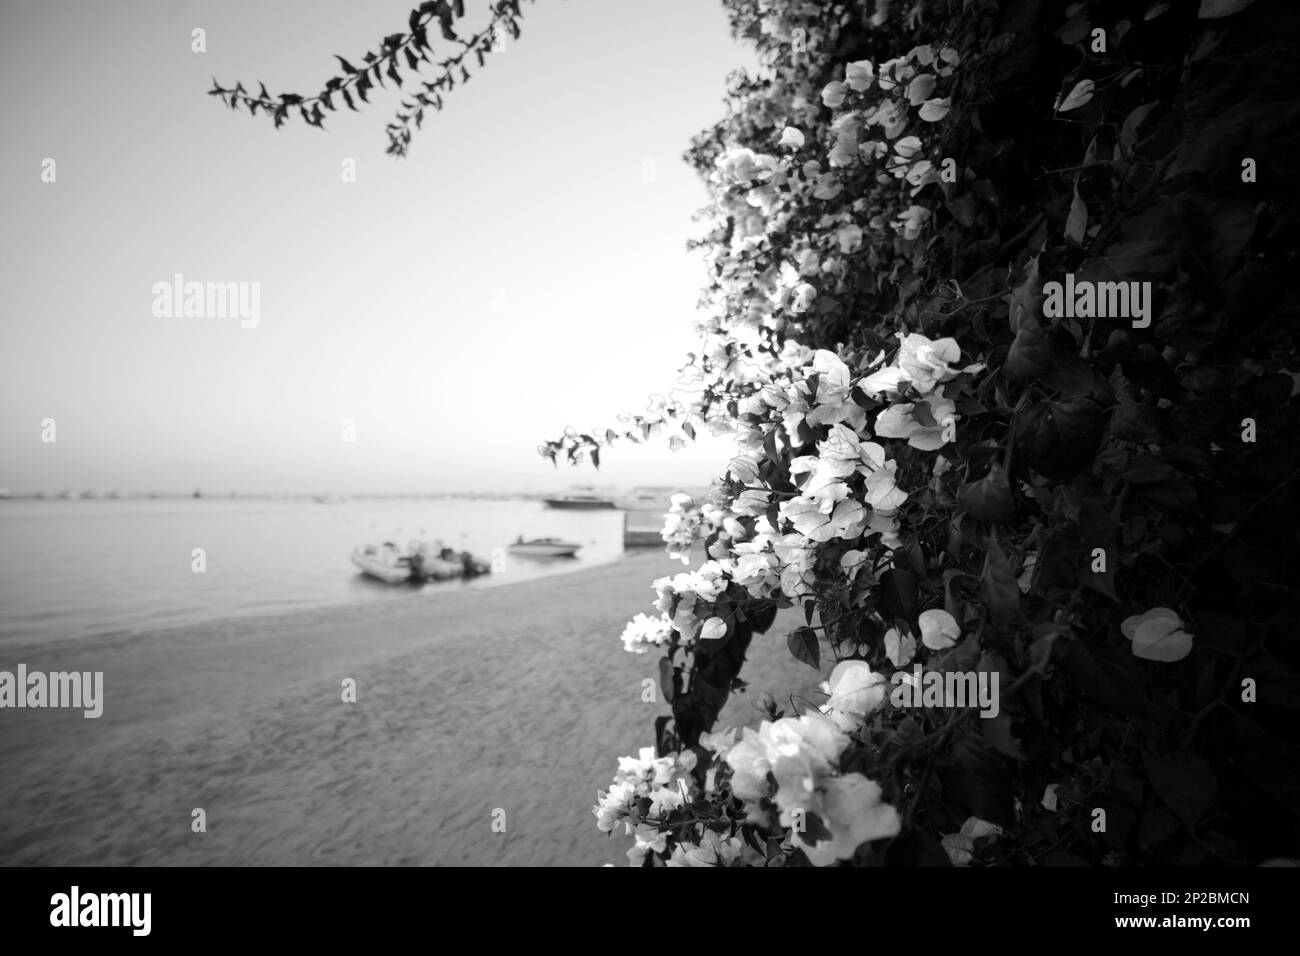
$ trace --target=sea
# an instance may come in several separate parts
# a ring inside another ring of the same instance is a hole
[[[617,510],[554,510],[535,499],[431,498],[341,499],[337,500],[228,498],[0,499],[0,647],[152,630],[227,618],[368,602],[425,600],[463,589],[488,589],[513,582],[569,572],[618,559],[624,552],[624,512]],[[392,541],[403,547],[412,540],[440,540],[447,546],[496,563],[496,572],[475,579],[392,586],[363,577],[349,559],[353,547]],[[505,548],[518,537],[557,537],[582,545],[573,559],[512,557]]]

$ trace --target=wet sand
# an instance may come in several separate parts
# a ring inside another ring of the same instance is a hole
[[[594,865],[624,862],[629,841],[596,831],[590,807],[615,770],[617,757],[652,744],[654,716],[669,712],[666,703],[642,703],[642,678],[658,676],[658,654],[628,655],[618,638],[627,620],[640,611],[652,612],[652,579],[684,568],[656,550],[565,576],[398,601],[231,620],[189,627],[4,650],[0,669],[104,671],[104,713],[92,720],[73,710],[0,709],[0,865]],[[820,677],[790,657],[783,635],[803,618],[787,611],[767,635],[755,639],[744,674],[750,689],[730,701],[722,722],[757,724],[752,702],[762,693],[810,695]],[[342,701],[344,678],[356,680],[356,704]],[[207,832],[191,831],[193,809],[206,812]],[[496,810],[504,811],[505,833],[492,831]]]

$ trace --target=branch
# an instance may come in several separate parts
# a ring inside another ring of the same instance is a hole
[[[356,102],[369,103],[368,94],[377,82],[383,88],[385,75],[401,88],[403,61],[407,70],[418,75],[425,65],[435,64],[440,72],[433,80],[423,82],[411,101],[403,99],[393,121],[385,127],[389,138],[388,155],[406,156],[411,137],[411,125],[421,128],[426,107],[441,111],[444,95],[458,83],[468,82],[470,76],[466,60],[474,54],[480,67],[503,31],[517,39],[519,35],[520,0],[500,0],[491,7],[492,14],[487,26],[467,40],[456,35],[452,19],[464,17],[464,0],[427,0],[408,14],[408,32],[391,34],[382,40],[377,51],[365,52],[361,69],[336,54],[343,74],[329,78],[319,92],[309,96],[296,93],[271,94],[260,81],[257,95],[251,94],[240,81],[227,89],[214,78],[208,95],[219,96],[223,104],[236,111],[241,104],[254,116],[259,110],[271,117],[277,129],[284,124],[295,110],[307,125],[324,129],[325,110],[337,111],[336,96],[350,109],[359,112]],[[435,62],[432,58],[427,28],[436,19],[443,38],[462,47],[456,55]]]

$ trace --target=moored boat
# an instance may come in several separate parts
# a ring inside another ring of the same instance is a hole
[[[615,503],[611,498],[587,494],[571,494],[553,498],[544,498],[543,500],[547,507],[558,509],[581,510],[604,509],[615,509]]]
[[[420,580],[409,556],[400,552],[396,546],[389,541],[378,547],[372,545],[354,549],[351,555],[352,562],[367,576],[390,584],[397,584]]]
[[[581,545],[555,538],[538,538],[525,541],[521,536],[507,548],[510,553],[521,556],[532,557],[565,557],[574,555]]]
[[[407,550],[403,551],[390,541],[378,547],[373,545],[352,550],[351,560],[364,574],[389,584],[420,583],[430,580],[440,581],[489,573],[491,569],[489,564],[464,551],[458,553],[439,542],[411,541]]]

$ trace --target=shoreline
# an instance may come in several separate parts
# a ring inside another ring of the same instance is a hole
[[[652,579],[685,567],[654,550],[578,571],[489,588],[492,599],[460,589],[434,601],[390,601],[320,608],[0,651],[0,668],[21,661],[31,670],[104,671],[104,715],[86,720],[79,710],[0,710],[0,865],[594,865],[624,862],[628,841],[599,833],[590,810],[597,789],[608,787],[618,757],[652,744],[654,717],[669,711],[666,702],[641,702],[644,677],[658,678],[658,654],[628,655],[618,637],[633,614],[653,611]],[[751,689],[730,701],[723,722],[757,722],[750,702],[763,692],[808,694],[822,677],[789,657],[779,621],[765,640],[755,642],[745,674]],[[341,681],[356,680],[356,703],[342,702]],[[206,812],[207,832],[191,832],[195,808]],[[506,833],[492,832],[493,811],[505,811]]]
[[[456,581],[432,582],[418,586],[373,584],[375,588],[409,589],[409,595],[361,601],[353,600],[271,610],[255,610],[187,622],[132,629],[107,630],[73,637],[57,637],[40,640],[16,640],[0,642],[0,662],[12,659],[15,652],[59,651],[86,644],[113,641],[124,642],[159,634],[232,626],[240,622],[255,626],[260,622],[301,615],[314,615],[358,609],[371,609],[398,603],[440,601],[450,597],[539,583],[598,570],[653,553],[664,554],[661,548],[637,548],[606,559],[579,564],[568,569],[511,580],[498,579],[493,583],[491,574],[466,582]],[[357,571],[356,578],[364,577]]]

